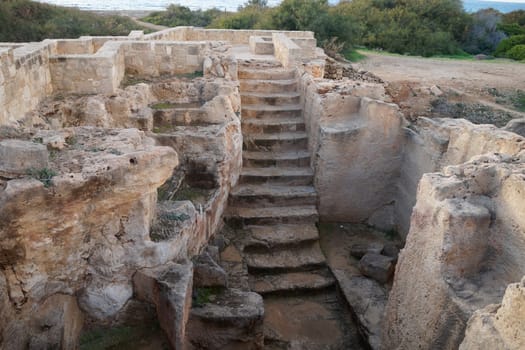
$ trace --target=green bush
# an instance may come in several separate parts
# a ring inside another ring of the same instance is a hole
[[[83,35],[127,35],[133,29],[143,29],[129,18],[120,16],[101,16],[89,12],[44,4],[26,0],[0,1],[0,42],[20,42],[39,41],[49,38],[76,38]]]
[[[206,27],[215,19],[222,15],[224,13],[217,9],[211,9],[203,11],[198,9],[194,11],[187,7],[179,5],[171,5],[165,10],[167,11],[154,12],[141,20],[159,25],[163,25],[171,27],[180,26],[187,26]]]
[[[502,57],[507,57],[507,52],[513,48],[514,46],[519,45],[525,44],[525,35],[516,35],[505,39],[500,42],[497,47],[494,53],[495,56]]]
[[[521,60],[525,60],[525,44],[521,44],[513,47],[508,51],[507,51],[506,55],[508,58],[521,61]]]

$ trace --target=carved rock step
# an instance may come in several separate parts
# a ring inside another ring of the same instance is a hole
[[[271,205],[278,206],[311,205],[315,205],[317,200],[317,194],[315,190],[312,186],[293,186],[266,184],[240,184],[230,192],[229,203],[230,205],[242,207],[254,207],[258,208]]]
[[[300,94],[296,92],[270,93],[250,92],[242,92],[241,95],[241,102],[243,106],[250,105],[264,104],[266,105],[277,106],[294,104],[298,104],[300,101]]]
[[[326,262],[323,254],[319,246],[319,242],[315,241],[310,244],[302,245],[293,249],[267,249],[256,252],[252,252],[244,251],[244,258],[249,270],[250,274],[256,274],[261,271],[266,272],[270,270],[291,272],[304,271],[310,270],[317,267],[324,266]]]
[[[251,134],[256,133],[273,133],[286,132],[305,131],[305,125],[303,117],[290,117],[288,118],[270,118],[258,119],[254,118],[250,119],[246,119],[242,121],[242,132]]]
[[[229,289],[213,296],[214,300],[201,306],[192,308],[188,325],[186,329],[188,342],[193,346],[189,347],[180,347],[175,349],[184,349],[188,348],[195,349],[261,349],[263,345],[263,331],[264,303],[262,297],[256,293],[233,289]]]
[[[295,104],[276,106],[270,106],[261,104],[259,105],[243,105],[241,114],[243,119],[254,118],[265,118],[272,117],[279,118],[300,117],[302,112],[302,108],[300,104]]]
[[[243,149],[254,151],[268,151],[291,150],[307,149],[308,144],[308,138],[305,132],[285,132],[281,133],[261,134],[243,134]]]
[[[266,92],[271,93],[293,91],[297,91],[298,84],[296,79],[276,80],[258,80],[244,79],[240,81],[240,88],[241,92]]]
[[[246,167],[271,167],[275,166],[284,167],[310,167],[310,153],[306,150],[300,150],[296,151],[263,152],[259,151],[243,151],[243,165]]]
[[[295,69],[277,68],[251,69],[249,68],[240,67],[238,74],[239,79],[246,79],[269,80],[287,80],[295,78]]]
[[[259,168],[244,168],[241,170],[240,183],[270,183],[274,184],[301,185],[311,185],[313,182],[313,172],[311,168],[307,167],[295,168],[273,167],[264,167]]]
[[[315,206],[309,206],[274,207],[260,208],[229,207],[228,212],[227,219],[236,226],[243,225],[259,225],[284,224],[307,223],[315,223],[318,219],[318,213]]]
[[[311,223],[312,224],[293,224],[283,225],[247,226],[246,228],[249,232],[245,245],[245,249],[258,248],[262,247],[266,248],[270,248],[278,246],[290,246],[299,245],[305,242],[319,240],[319,235],[316,225]]]
[[[249,284],[251,290],[260,294],[266,294],[283,292],[302,291],[310,291],[323,289],[334,285],[335,279],[326,268],[316,269],[316,270],[301,272],[294,272],[265,275],[249,275]]]

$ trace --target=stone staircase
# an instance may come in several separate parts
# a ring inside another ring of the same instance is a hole
[[[248,64],[240,66],[239,73],[242,108],[243,156],[243,167],[239,183],[230,194],[227,221],[246,232],[242,255],[247,266],[250,289],[263,295],[302,291],[314,291],[332,286],[335,282],[326,265],[324,256],[320,249],[318,231],[315,225],[318,220],[318,212],[316,208],[317,195],[313,185],[313,172],[310,166],[310,158],[297,81],[294,70],[281,68],[276,64]]]

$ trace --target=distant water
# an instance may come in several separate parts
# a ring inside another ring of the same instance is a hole
[[[244,4],[247,0],[185,0],[181,1],[173,0],[36,0],[38,1],[58,5],[72,7],[77,7],[84,10],[123,10],[146,11],[155,11],[162,10],[174,2],[188,7],[192,9],[207,9],[215,7],[222,10],[235,11],[239,6]],[[475,12],[481,9],[491,7],[505,13],[521,9],[525,10],[525,0],[502,1],[464,0],[464,7],[467,12]],[[268,0],[268,6],[277,6],[282,0]],[[329,0],[330,4],[335,4],[339,0]]]
[[[463,0],[465,10],[470,13],[476,12],[481,9],[489,8],[493,8],[503,13],[511,12],[517,10],[525,10],[525,0],[521,1],[510,2],[502,1],[490,1],[468,0]]]

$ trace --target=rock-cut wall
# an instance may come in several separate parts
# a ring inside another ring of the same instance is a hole
[[[525,203],[523,195],[525,191],[525,151],[512,155],[495,153],[478,156],[461,165],[445,167],[442,173],[429,173],[424,175],[419,183],[416,205],[413,210],[406,244],[400,255],[386,313],[386,325],[383,342],[385,349],[401,349],[424,348],[455,349],[461,344],[468,320],[475,311],[500,301],[508,284],[521,280],[525,273],[525,262],[522,257],[525,246]]]
[[[382,85],[351,82],[341,83],[313,79],[310,74],[304,74],[301,79],[304,115],[309,137],[309,146],[312,156],[312,165],[315,171],[315,185],[319,195],[319,212],[322,221],[366,222],[386,230],[394,229],[395,224],[393,205],[396,193],[396,184],[402,159],[403,139],[403,129],[406,123],[396,105],[383,102],[386,98]]]

